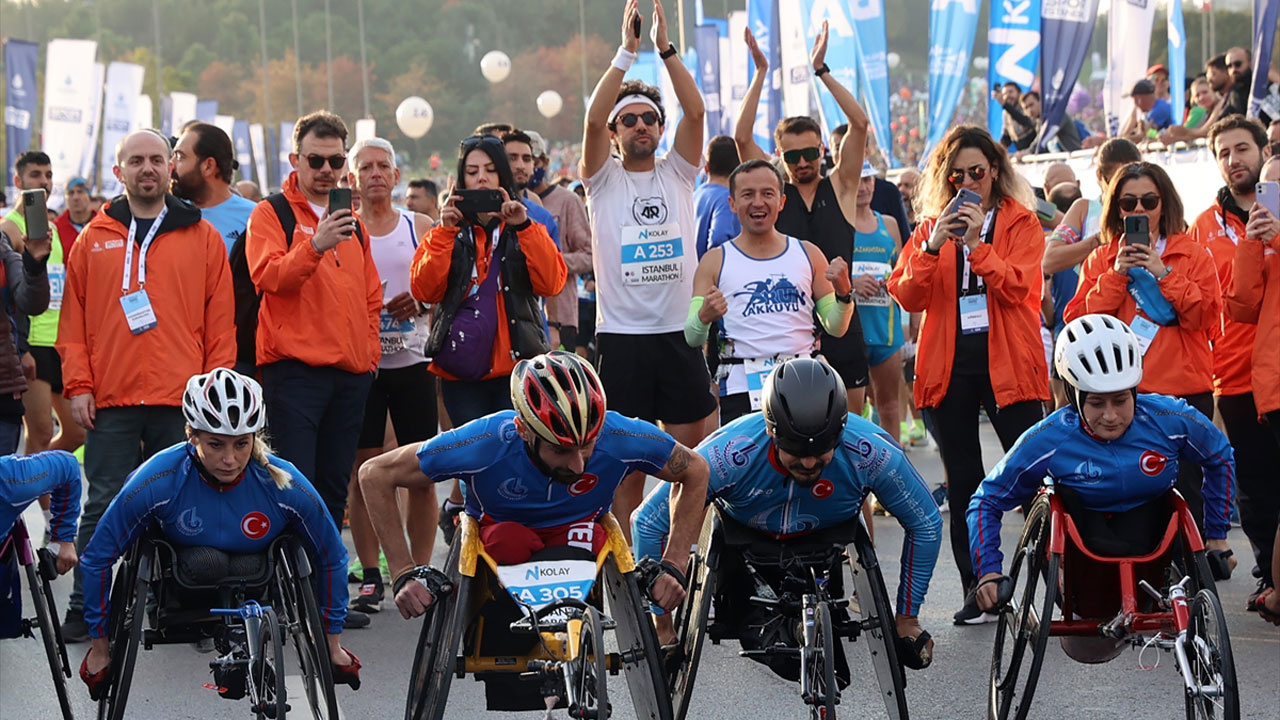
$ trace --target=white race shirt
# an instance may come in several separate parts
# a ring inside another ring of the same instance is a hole
[[[398,224],[392,232],[383,236],[373,236],[369,238],[371,254],[383,285],[383,304],[400,294],[410,290],[410,269],[417,245],[413,213],[401,212]],[[379,364],[380,369],[399,369],[427,361],[422,353],[427,335],[427,316],[423,315],[400,324],[384,309],[381,320],[380,337],[384,348]]]

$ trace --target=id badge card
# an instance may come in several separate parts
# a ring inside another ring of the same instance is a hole
[[[157,325],[157,319],[145,290],[137,290],[139,291],[122,296],[120,300],[130,331],[136,335],[151,329]]]
[[[764,380],[774,368],[776,361],[772,358],[766,359],[747,359],[743,361],[746,378],[749,401],[753,411],[761,409],[762,403],[762,392]]]
[[[959,301],[961,328],[963,334],[973,334],[989,331],[989,319],[986,295],[972,295],[961,297]]]
[[[621,236],[621,263],[623,284],[630,286],[653,286],[682,282],[684,271],[683,242],[679,225],[675,222],[649,226],[623,226]]]
[[[50,298],[48,309],[56,311],[60,310],[64,292],[66,273],[65,264],[57,263],[49,263],[47,266],[47,273],[50,289]]]
[[[1131,328],[1137,336],[1140,350],[1144,356],[1161,327],[1148,319],[1140,315],[1135,315],[1130,325]]]

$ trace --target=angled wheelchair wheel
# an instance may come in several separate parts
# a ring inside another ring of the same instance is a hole
[[[633,572],[623,573],[619,571],[615,558],[611,557],[604,563],[603,576],[610,615],[616,622],[615,638],[635,711],[638,720],[672,720],[673,712],[665,677],[661,650],[646,601],[641,592]]]
[[[1050,509],[1048,495],[1038,495],[1027,511],[1024,528],[1010,566],[1010,575],[1013,591],[1010,601],[999,613],[992,660],[988,716],[993,720],[1024,720],[1028,715],[1044,657],[1054,610],[1061,557],[1057,554],[1049,556]]]
[[[149,593],[154,556],[151,542],[145,538],[139,541],[130,552],[125,565],[117,575],[111,591],[110,644],[110,676],[105,696],[98,703],[98,720],[123,720],[142,632],[146,604]]]
[[[830,608],[826,601],[820,601],[816,608],[815,617],[814,647],[805,648],[801,651],[810,653],[809,661],[806,665],[808,685],[812,693],[810,716],[812,720],[835,720],[837,716],[836,711],[840,693],[835,678],[835,654],[842,651],[835,643]]]
[[[697,550],[691,557],[686,599],[677,610],[674,618],[681,661],[678,669],[667,678],[672,695],[673,712],[676,720],[683,720],[688,712],[702,648],[706,638],[706,628],[715,587],[721,541],[719,537],[719,518],[716,512],[706,512]]]
[[[327,628],[320,615],[313,585],[314,576],[304,549],[298,543],[290,541],[282,544],[277,552],[276,601],[273,607],[279,623],[281,640],[290,636],[297,654],[306,698],[313,720],[338,720],[339,716],[326,635]]]
[[[861,632],[858,638],[866,643],[875,669],[888,716],[893,720],[908,720],[909,714],[905,691],[905,672],[897,654],[897,631],[895,617],[873,544],[864,523],[860,518],[854,542],[856,561],[851,560],[850,565],[859,602]]]
[[[606,654],[600,613],[595,607],[587,607],[583,614],[578,639],[578,646],[571,665],[572,671],[566,675],[566,682],[573,686],[569,689],[572,700],[567,712],[570,718],[597,719],[603,720],[611,716],[607,690]]]
[[[273,608],[263,610],[263,616],[260,626],[256,662],[252,664],[249,670],[250,697],[255,699],[255,705],[252,709],[256,717],[284,720],[287,712],[287,691],[285,685],[284,642],[278,617]]]
[[[66,659],[66,653],[48,581],[37,568],[37,564],[33,563],[24,568],[36,613],[36,617],[63,718],[69,720],[73,718],[66,682],[70,675],[70,669]]]
[[[446,574],[454,582],[454,591],[446,597],[433,604],[424,618],[411,670],[405,715],[406,720],[442,720],[447,703],[449,688],[457,666],[458,649],[468,622],[472,578],[462,576],[459,567],[460,553],[464,543],[458,537],[451,545],[445,564]]]
[[[1184,688],[1187,720],[1239,720],[1240,714],[1237,681],[1226,621],[1219,598],[1212,592],[1203,588],[1190,601],[1189,623],[1183,645],[1190,675],[1198,689]]]

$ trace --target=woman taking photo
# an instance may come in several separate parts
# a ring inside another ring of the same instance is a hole
[[[979,609],[972,594],[976,579],[970,557],[965,515],[971,497],[985,476],[978,430],[978,412],[984,408],[1006,452],[1025,430],[1042,418],[1042,402],[1049,398],[1047,364],[1040,331],[1041,263],[1044,243],[1039,221],[1029,208],[1032,196],[1029,186],[1013,171],[1006,152],[979,126],[963,125],[951,129],[930,158],[916,203],[919,221],[888,282],[889,291],[907,312],[923,312],[916,366],[914,401],[932,421],[947,477],[948,506],[951,511],[951,546],[966,592],[966,603],[954,616],[955,624],[976,624],[996,619]],[[959,198],[977,202],[956,203]]]

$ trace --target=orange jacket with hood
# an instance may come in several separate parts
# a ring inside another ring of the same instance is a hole
[[[1220,327],[1211,333],[1214,391],[1217,395],[1237,395],[1251,392],[1251,361],[1257,329],[1253,324],[1239,322],[1231,317],[1224,302],[1222,306]],[[1231,284],[1238,240],[1245,237],[1245,224],[1238,216],[1224,211],[1220,200],[1199,215],[1190,230],[1190,235],[1208,250],[1214,261],[1221,289],[1226,290]]]
[[[1255,405],[1260,416],[1280,409],[1280,234],[1265,242],[1242,237],[1235,256],[1233,281],[1225,290],[1226,309],[1234,319],[1244,323],[1254,323],[1258,326],[1252,351],[1252,371],[1251,378]]]

